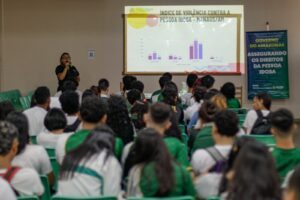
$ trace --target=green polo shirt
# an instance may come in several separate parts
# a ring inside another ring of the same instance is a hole
[[[66,153],[76,148],[84,142],[87,137],[91,132],[92,131],[83,129],[76,132],[68,138],[67,142],[65,147]],[[122,154],[123,147],[124,145],[121,139],[117,137],[115,139],[115,149],[114,149],[116,157],[120,159]]]
[[[189,165],[188,158],[187,147],[181,141],[176,138],[172,137],[165,137],[164,140],[165,143],[169,151],[169,152],[175,160],[184,166],[188,166]]]
[[[272,151],[272,154],[275,160],[276,168],[278,172],[281,179],[283,180],[289,171],[293,170],[296,166],[300,164],[300,150],[299,148],[287,149],[283,149],[276,147],[274,147]]]
[[[167,196],[167,197],[182,196],[190,196],[194,197],[196,194],[194,186],[191,177],[189,173],[184,167],[179,164],[174,163],[173,166],[173,171],[175,179],[175,183],[173,187]],[[139,185],[144,197],[155,197],[160,183],[158,182],[156,173],[154,163],[150,163],[144,167],[142,171]]]
[[[212,137],[212,124],[208,124],[210,125],[205,125],[199,132],[196,137],[193,144],[192,153],[196,151],[198,149],[202,149],[210,147],[214,145],[214,141]]]
[[[227,99],[227,107],[230,108],[240,108],[240,103],[238,99],[237,98],[233,98],[231,99]]]

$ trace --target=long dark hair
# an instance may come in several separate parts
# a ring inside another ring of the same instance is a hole
[[[148,113],[149,109],[149,104],[146,102],[140,101],[136,101],[133,105],[133,106],[130,111],[131,112],[131,116],[132,122],[133,122],[136,129],[139,130],[145,127],[146,126],[143,116],[144,118],[144,114]]]
[[[252,138],[248,137],[239,137],[237,138],[236,138],[234,143],[229,154],[228,158],[227,165],[223,173],[219,189],[219,195],[220,195],[226,191],[228,187],[228,181],[226,177],[226,174],[230,171],[231,171],[234,165],[234,162],[239,154],[241,149],[248,143],[252,142],[256,142],[256,140]]]
[[[99,154],[104,151],[106,152],[106,156],[105,161],[111,156],[113,156],[115,139],[114,137],[114,133],[109,127],[105,126],[100,126],[102,127],[96,127],[81,145],[77,148],[69,152],[65,157],[63,161],[62,165],[60,169],[60,179],[67,179],[72,178],[76,169],[79,165],[79,164],[83,165],[88,161],[95,155]]]
[[[179,127],[178,119],[177,118],[176,113],[172,112],[170,118],[171,125],[170,128],[166,130],[164,134],[165,134],[166,137],[174,137],[180,140],[181,141],[182,141],[182,137],[180,128]]]
[[[108,100],[108,106],[109,110],[108,114],[107,123],[113,130],[117,135],[119,137],[123,140],[124,144],[126,144],[132,141],[133,140],[134,132],[133,125],[131,119],[130,120],[128,109],[124,97],[113,95]]]
[[[177,104],[178,100],[178,90],[177,85],[173,82],[167,82],[164,86],[163,91],[162,89],[163,102],[169,105],[174,106]]]
[[[234,164],[233,171],[234,173],[233,178],[230,183],[228,195],[227,200],[281,200],[281,192],[279,182],[279,178],[276,171],[274,159],[266,146],[260,143],[255,141],[256,142],[247,143],[241,150]]]
[[[156,195],[154,195],[158,197],[167,196],[173,187],[175,183],[175,176],[174,174],[172,158],[163,140],[159,134],[155,130],[150,128],[146,128],[141,131],[136,139],[135,144],[136,155],[134,163],[137,164],[144,164],[144,166],[151,163],[154,163],[156,176],[159,186]],[[141,173],[149,180],[154,177],[149,177],[149,175],[143,172],[144,168]]]

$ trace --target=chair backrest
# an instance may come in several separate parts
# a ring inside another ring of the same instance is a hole
[[[31,96],[22,96],[24,97],[20,97],[19,99],[23,110],[29,109],[31,104]]]
[[[56,157],[49,157],[52,168],[53,173],[55,178],[55,182],[53,187],[54,191],[58,191],[57,190],[59,175],[59,171],[60,167],[56,159]]]
[[[83,197],[67,196],[54,196],[53,195],[52,200],[115,200],[119,199],[117,197],[107,196],[90,197]]]
[[[275,139],[273,135],[246,135],[243,137],[248,137],[253,138],[262,143],[270,147],[275,146],[276,144],[276,143]]]
[[[37,136],[30,136],[31,145],[32,144],[37,144]]]
[[[178,197],[168,197],[162,198],[156,197],[158,198],[152,197],[147,198],[145,197],[130,197],[126,199],[130,200],[160,200],[158,199],[163,200],[194,200],[195,198],[191,196],[180,196]]]
[[[10,101],[12,103],[16,110],[22,111],[22,107],[20,101],[21,94],[19,90],[11,90],[9,91],[1,92],[0,95],[0,102],[5,101]]]
[[[241,107],[243,104],[243,87],[241,86],[236,86],[236,93],[235,97],[240,101]]]
[[[38,200],[40,199],[36,196],[21,196],[16,199],[18,200]]]
[[[42,183],[44,187],[44,192],[42,196],[41,195],[41,200],[50,200],[51,198],[50,185],[48,179],[48,177],[44,175],[40,175],[40,178]]]
[[[213,197],[209,197],[205,200],[220,200],[220,197],[214,196]]]

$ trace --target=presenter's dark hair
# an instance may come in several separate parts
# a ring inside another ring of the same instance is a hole
[[[66,52],[65,52],[61,54],[60,59],[60,64],[64,64],[62,62],[62,60],[64,56],[69,56],[70,58],[70,54]]]

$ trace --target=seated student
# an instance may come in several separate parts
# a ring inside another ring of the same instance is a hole
[[[56,146],[57,142],[62,135],[63,137],[64,131],[64,130],[67,124],[67,120],[65,114],[61,110],[57,108],[54,108],[49,110],[45,118],[44,122],[45,128],[46,126],[47,131],[44,131],[37,136],[37,143],[42,146],[46,148],[49,148],[54,149]]]
[[[199,129],[198,128],[193,131],[195,132],[191,132],[189,140],[189,146],[192,150],[192,152],[193,152],[198,149],[202,147],[201,146],[202,141],[201,136],[206,135],[206,136],[210,136],[212,135],[213,121],[216,113],[220,111],[220,110],[215,104],[210,101],[204,101],[198,113],[199,113],[200,118],[199,120],[201,121]]]
[[[144,128],[145,128],[146,125],[144,119],[144,115],[148,113],[149,108],[149,104],[147,102],[139,101],[135,101],[135,102],[132,107],[130,111],[132,121],[134,125],[136,131],[138,131]]]
[[[184,115],[185,121],[189,121],[192,117],[200,108],[202,103],[203,103],[203,99],[206,92],[206,88],[201,86],[197,86],[199,87],[195,87],[192,92],[193,92],[192,97],[194,99],[194,103],[191,105],[185,110],[184,111]]]
[[[132,107],[135,103],[136,101],[140,101],[142,100],[141,93],[139,90],[135,89],[131,89],[127,94],[127,103],[126,101],[128,110],[130,112]]]
[[[215,143],[213,147],[205,149],[200,149],[194,152],[191,163],[194,171],[197,174],[201,174],[206,172],[210,170],[217,162],[214,156],[211,152],[215,152],[226,160],[232,147],[234,141],[234,137],[235,137],[239,130],[239,121],[237,115],[232,111],[224,110],[226,111],[221,111],[216,114],[214,118],[214,125],[212,131],[212,136]]]
[[[98,97],[98,96],[94,91],[90,89],[86,89],[83,93],[81,99],[82,102],[85,98],[90,97]]]
[[[62,93],[66,91],[72,91],[76,92],[79,96],[81,99],[82,93],[82,92],[77,89],[78,87],[78,82],[70,80],[68,80],[64,82],[62,86],[62,90],[58,91],[55,95],[54,97],[58,97],[59,98]]]
[[[18,130],[10,123],[5,121],[1,121],[0,124],[0,176],[5,179],[11,186],[17,195],[24,196],[28,196],[35,195],[39,196],[43,194],[44,190],[37,172],[32,169],[27,168],[13,167],[12,161],[17,153],[19,144],[18,137]],[[4,188],[2,186],[0,190],[1,192]],[[1,195],[1,200],[3,197]]]
[[[201,124],[200,123],[200,119],[198,114],[200,113],[196,112],[191,118],[189,123],[187,127],[189,132],[191,130],[192,130],[194,126],[197,126],[196,129],[199,129]],[[214,90],[207,91],[207,89],[205,95],[204,93],[203,101],[208,101],[212,99],[212,97],[213,97],[218,94],[218,92]]]
[[[130,107],[133,106],[136,101],[142,101],[141,92],[139,90],[135,89],[131,89],[127,94],[127,100],[130,105]]]
[[[11,187],[9,183],[2,178],[0,178],[0,189],[1,187],[0,194],[1,198],[9,200],[17,200],[16,195]]]
[[[127,197],[160,197],[158,198],[167,197],[184,196],[186,195],[194,197],[195,195],[195,191],[193,183],[189,173],[185,168],[173,160],[165,144],[157,131],[150,128],[148,128],[141,131],[135,141],[136,155],[134,161],[134,165],[130,171],[127,192]]]
[[[100,92],[99,93],[99,88],[97,86],[93,85],[90,87],[90,91],[91,89],[95,95],[98,96],[99,96]]]
[[[95,196],[118,196],[121,190],[120,186],[121,184],[122,170],[118,161],[114,155],[114,147],[115,139],[113,131],[109,127],[104,126],[98,127],[91,131],[84,142],[75,149],[66,154],[60,169],[60,175],[58,185],[58,190],[57,195],[82,197]]]
[[[97,97],[87,97],[84,99],[80,108],[80,117],[82,120],[82,128],[73,134],[72,135],[68,134],[65,135],[61,137],[60,138],[57,143],[56,150],[56,154],[57,160],[60,164],[61,163],[66,153],[78,147],[98,124],[104,124],[106,123],[107,115],[107,107],[105,103]]]
[[[172,80],[173,76],[170,72],[166,72],[162,74],[163,77],[167,77],[171,82]]]
[[[191,74],[188,74],[186,81],[187,87],[188,85],[188,89],[187,93],[186,93],[181,96],[182,104],[187,106],[191,106],[192,105],[191,100],[193,96],[193,92],[194,84],[198,78],[197,74],[193,73],[189,73]]]
[[[28,119],[29,125],[29,132],[30,136],[34,136],[37,135],[44,130],[44,119],[46,115],[49,108],[50,102],[50,92],[48,88],[46,87],[38,87],[35,91],[33,95],[36,105],[33,107],[29,109],[24,111],[24,113]]]
[[[276,172],[274,161],[267,147],[259,142],[255,141],[246,144],[241,150],[237,157],[232,170],[228,172],[226,176],[228,180],[228,184],[227,197],[226,199],[231,200],[246,200],[250,199],[275,200],[281,200],[281,191],[279,182],[279,178]]]
[[[283,200],[299,200],[300,198],[300,167],[297,167],[291,176],[291,178],[289,179],[287,187],[285,191],[284,192],[284,196]]]
[[[214,167],[207,173],[201,175],[195,178],[194,181],[195,187],[197,192],[198,198],[203,199],[207,199],[212,196],[217,196],[222,194],[227,191],[228,187],[228,182],[226,178],[226,174],[230,171],[232,170],[234,162],[240,151],[247,143],[256,141],[255,139],[247,137],[240,137],[236,138],[233,145],[231,149],[227,160],[222,161],[222,160],[218,161],[216,165],[214,165],[219,167]]]
[[[293,115],[289,110],[285,109],[280,109],[270,114],[270,119],[272,126],[271,131],[275,138],[276,142],[276,147],[272,148],[272,153],[275,160],[277,170],[281,179],[284,179],[288,172],[294,169],[294,167],[300,164],[300,149],[296,148],[293,140],[293,136],[297,127],[294,123],[294,119]]]
[[[49,157],[46,151],[42,146],[30,144],[29,136],[28,131],[28,121],[26,117],[23,113],[17,112],[12,112],[7,116],[7,120],[15,126],[18,130],[18,137],[19,141],[18,146],[18,150],[16,155],[12,161],[12,165],[33,169],[39,174],[48,176],[49,182],[52,185],[54,182],[54,176],[52,171],[52,167],[50,162]]]
[[[159,102],[152,105],[150,108],[148,113],[144,115],[144,120],[146,124],[146,127],[150,128],[154,128],[164,139],[164,141],[168,148],[169,152],[175,160],[185,166],[189,165],[187,154],[187,150],[184,144],[181,140],[181,134],[175,114],[174,114],[169,106],[163,103]],[[136,153],[135,151],[134,142],[131,142],[126,145],[123,152],[122,157],[122,163],[124,166],[124,177],[126,177],[130,168],[131,168],[133,163],[133,159]],[[174,122],[176,123],[171,123]]]
[[[0,119],[1,121],[5,120],[8,114],[14,111],[15,111],[15,109],[13,105],[10,101],[2,101],[4,102],[0,102]]]
[[[170,82],[166,83],[162,91],[163,101],[161,101],[171,106],[177,117],[178,123],[180,124],[184,124],[184,113],[180,100],[178,96],[178,90],[177,85],[173,82]]]
[[[67,128],[65,128],[65,132],[72,132],[76,131],[80,123],[80,119],[78,118],[79,114],[79,96],[76,92],[72,91],[65,91],[59,98],[62,108],[63,111],[65,112],[67,120]]]
[[[100,93],[100,98],[102,98],[102,99],[107,101],[109,97],[109,87],[110,85],[108,80],[106,79],[100,79],[98,82],[98,86]]]
[[[141,95],[141,99],[144,100],[145,100],[144,90],[144,86],[143,82],[142,82],[138,80],[134,81],[133,80],[131,87],[132,89],[136,89],[136,90],[140,91]]]
[[[253,102],[253,110],[248,111],[243,126],[244,129],[247,134],[251,134],[253,128],[258,118],[259,113],[260,114],[265,117],[269,115],[272,101],[270,96],[266,93],[259,93],[254,97]]]
[[[119,138],[121,138],[124,144],[126,144],[132,141],[133,141],[134,135],[135,133],[133,124],[130,118],[125,99],[121,96],[113,95],[108,100],[108,106],[107,125],[109,125]]]
[[[152,93],[151,98],[151,102],[153,103],[157,103],[155,102],[161,101],[162,97],[161,97],[162,95],[161,94],[165,84],[168,82],[172,81],[171,80],[170,78],[166,76],[161,76],[159,80],[160,90],[157,90]]]
[[[220,92],[226,97],[227,103],[227,107],[230,108],[240,108],[241,106],[239,101],[236,97],[235,99],[235,85],[233,83],[229,82],[226,83],[221,87]]]
[[[202,77],[201,80],[201,86],[206,87],[207,89],[208,92],[212,87],[213,89],[213,87],[215,80],[211,75],[206,75]]]
[[[151,128],[153,128],[163,137],[169,151],[174,158],[176,160],[180,163],[187,166],[188,164],[187,154],[187,150],[184,145],[178,138],[174,137],[166,137],[166,132],[170,129],[172,125],[171,120],[172,115],[172,111],[170,107],[164,103],[154,103],[150,108],[148,115],[146,115],[146,127]]]
[[[123,83],[123,87],[121,93],[122,96],[126,97],[128,91],[132,89],[132,83],[138,79],[134,76],[130,75],[125,75],[122,79]]]

